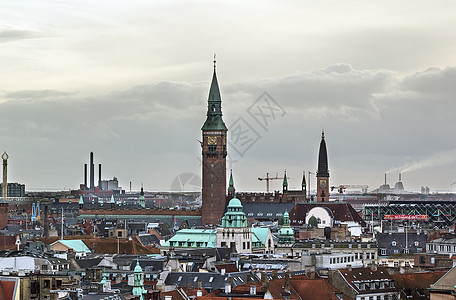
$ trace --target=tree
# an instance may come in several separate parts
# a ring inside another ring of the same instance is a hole
[[[308,225],[309,225],[314,228],[318,226],[318,222],[316,218],[314,217],[316,216],[313,216],[309,218]]]

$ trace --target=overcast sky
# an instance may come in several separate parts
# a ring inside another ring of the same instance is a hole
[[[228,169],[232,167],[237,191],[265,191],[265,183],[256,179],[268,173],[282,175],[286,168],[291,189],[300,187],[303,170],[315,172],[321,131],[325,129],[330,173],[330,184],[368,184],[370,191],[384,182],[384,172],[389,171],[388,183],[393,186],[402,170],[405,189],[415,190],[428,185],[432,190],[456,191],[456,139],[456,1],[127,1],[16,1],[0,2],[0,150],[9,153],[9,182],[25,182],[27,189],[76,189],[83,180],[83,164],[88,163],[90,150],[95,153],[95,164],[103,163],[103,179],[118,177],[121,186],[128,189],[130,180],[135,191],[144,183],[145,190],[164,191],[172,189],[198,190],[201,172],[199,143],[212,71],[213,54],[217,52],[217,73],[222,95],[224,119],[229,129]],[[235,133],[241,128],[249,130],[250,136],[242,141]],[[281,180],[271,182],[271,189],[281,189]]]

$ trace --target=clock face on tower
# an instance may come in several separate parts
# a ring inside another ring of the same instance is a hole
[[[327,186],[327,180],[325,179],[320,179],[319,182],[319,187],[322,188],[326,188]]]
[[[217,143],[217,137],[215,136],[208,136],[208,145],[216,145]]]

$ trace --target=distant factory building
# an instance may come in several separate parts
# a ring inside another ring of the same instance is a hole
[[[7,197],[24,197],[25,195],[25,184],[15,183],[8,183],[7,186]],[[3,194],[3,183],[0,184],[0,186]]]
[[[94,194],[92,195],[102,195],[109,196],[113,194],[124,194],[125,192],[119,185],[116,177],[113,177],[113,179],[106,180],[102,180],[102,165],[98,163],[98,185],[95,185],[95,171],[94,156],[93,152],[90,152],[90,160],[89,165],[84,163],[84,183],[80,184],[79,190],[74,190],[70,192],[73,196]],[[87,175],[90,174],[90,177]]]

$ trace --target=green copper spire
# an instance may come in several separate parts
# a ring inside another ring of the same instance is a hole
[[[232,171],[231,169],[230,174],[229,187],[233,187],[234,189],[234,183]]]
[[[281,244],[292,244],[295,242],[294,235],[294,230],[290,227],[289,214],[286,210],[283,217],[283,225],[279,230],[279,238],[278,243]]]
[[[208,105],[207,118],[201,130],[228,130],[222,118],[221,97],[216,74],[215,59],[214,55],[214,70],[208,98]]]
[[[137,260],[137,263],[134,269],[134,286],[132,290],[132,295],[139,296],[141,300],[145,299],[143,294],[146,293],[144,286],[143,275],[143,271],[139,263],[139,260]]]
[[[234,199],[231,199],[227,207],[227,211],[224,215],[222,219],[222,227],[240,228],[244,228],[247,227],[247,219],[245,214],[243,211],[243,207],[240,200],[236,198],[232,198]]]
[[[286,173],[286,169],[284,173],[283,183],[283,187],[288,187],[288,183]]]
[[[111,197],[110,203],[113,204],[115,203],[114,198],[114,197],[112,194]]]
[[[80,195],[79,203],[77,204],[82,205],[84,204],[84,203],[82,195]]]

